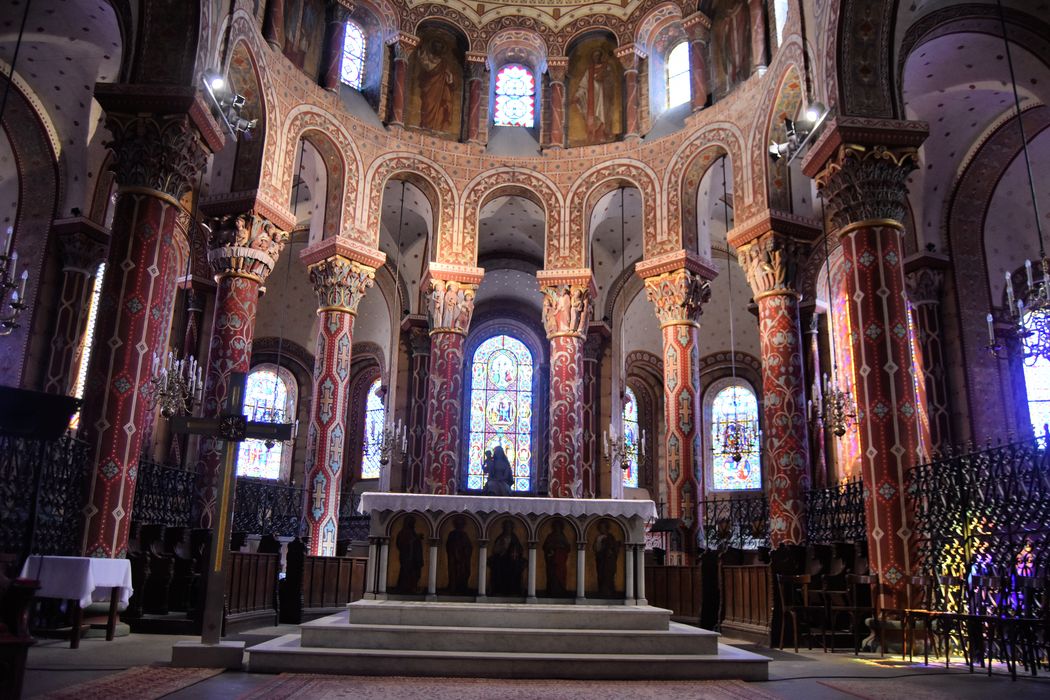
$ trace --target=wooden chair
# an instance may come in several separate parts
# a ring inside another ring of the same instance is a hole
[[[928,665],[931,641],[944,650],[946,668],[950,663],[952,641],[957,641],[968,664],[970,660],[969,641],[965,626],[966,582],[962,578],[951,576],[915,576],[910,579],[907,586],[909,605],[903,612],[902,621],[903,648],[902,659],[906,657],[913,661],[914,629],[916,622],[922,621],[924,630],[924,665]]]
[[[865,620],[872,617],[876,622],[880,655],[884,655],[885,646],[883,629],[884,624],[878,602],[879,580],[877,575],[846,574],[845,588],[842,592],[830,591],[826,594],[827,616],[832,630],[836,629],[837,620],[845,616],[849,621],[848,631],[852,637],[855,655],[859,655],[860,645]],[[833,631],[831,651],[835,651]]]
[[[823,604],[813,604],[811,596],[812,577],[808,574],[796,575],[777,574],[777,589],[780,606],[780,649],[784,648],[786,626],[789,617],[791,621],[795,652],[798,653],[799,622],[806,624],[806,635],[809,641],[809,649],[813,649],[812,642],[815,623],[820,624],[823,649],[827,651],[826,634],[823,623],[824,608]]]

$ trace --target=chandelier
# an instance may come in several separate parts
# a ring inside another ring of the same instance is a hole
[[[1025,260],[1027,285],[1023,295],[1015,296],[1011,271],[1006,273],[1006,285],[1007,303],[1001,317],[1006,324],[1003,335],[1012,342],[1003,344],[996,338],[995,314],[987,313],[988,334],[989,338],[987,349],[997,359],[1017,358],[1031,366],[1041,359],[1050,360],[1050,262],[1046,254],[1036,191],[1016,80],[1001,0],[997,0],[997,5],[1008,68],[1013,89],[1015,118],[1018,125],[1038,239],[1040,266],[1042,275],[1038,282],[1034,279],[1032,260]]]
[[[378,447],[380,465],[388,465],[395,448],[398,450],[399,458],[403,459],[407,451],[407,426],[399,419],[395,426],[386,425],[381,431],[377,430],[372,433],[371,440],[372,444]]]
[[[623,471],[629,470],[632,460],[644,460],[646,453],[646,432],[642,430],[640,443],[629,440],[626,434],[617,435],[614,429],[611,425],[608,431],[603,432],[603,454],[610,464],[618,463]]]
[[[24,269],[19,279],[17,276],[18,253],[11,251],[13,235],[13,229],[9,227],[0,260],[0,336],[8,336],[19,326],[17,319],[27,306],[24,302],[25,293],[28,277],[28,271]],[[3,313],[3,299],[8,299],[6,306],[11,310],[8,314]],[[15,280],[20,279],[20,284]]]
[[[818,406],[816,410],[821,411],[824,424],[839,439],[854,425],[857,415],[856,405],[850,392],[838,385],[839,372],[837,364],[837,354],[835,344],[834,303],[827,229],[822,194],[818,192],[821,202],[821,215],[822,233],[825,255],[825,268],[827,284],[828,308],[829,321],[828,326],[832,364],[832,373],[831,378],[824,372],[823,397],[816,400],[824,403]]]
[[[732,412],[715,421],[716,433],[719,437],[718,445],[714,449],[716,456],[723,458],[729,458],[738,464],[743,458],[745,453],[750,453],[759,439],[759,429],[756,420],[741,416],[739,411],[738,392],[738,387],[734,386],[732,390]]]
[[[193,356],[183,359],[177,357],[170,351],[164,361],[154,353],[149,391],[151,410],[159,407],[162,416],[169,419],[175,416],[191,414],[196,405],[200,403],[203,390],[202,369]]]

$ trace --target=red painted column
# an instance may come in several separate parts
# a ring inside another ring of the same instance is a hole
[[[536,274],[544,296],[543,319],[550,345],[550,388],[549,401],[550,423],[550,440],[548,494],[556,498],[580,498],[583,494],[583,347],[590,318],[591,301],[594,295],[594,284],[591,272],[544,270]]]
[[[465,119],[465,139],[467,143],[483,144],[482,134],[482,112],[481,108],[483,97],[486,93],[485,87],[488,74],[487,63],[487,55],[470,52],[467,56],[467,73],[468,77],[467,90],[467,107]]]
[[[286,233],[258,214],[248,214],[224,217],[214,222],[208,258],[217,285],[203,399],[202,417],[217,417],[227,401],[231,374],[249,372],[258,302],[262,286],[275,265],[287,237]],[[200,528],[211,528],[219,479],[222,475],[225,441],[207,436],[200,439],[196,472],[194,519]]]
[[[690,72],[691,82],[691,99],[693,112],[703,109],[706,103],[708,94],[710,92],[707,69],[707,53],[710,40],[711,22],[710,18],[702,12],[697,12],[687,17],[683,22],[683,27],[688,34],[690,43],[689,50],[691,68]]]
[[[703,306],[710,298],[710,283],[716,273],[689,253],[683,251],[677,255],[638,264],[635,270],[645,281],[647,297],[652,302],[661,325],[663,338],[666,471],[664,475],[667,492],[667,517],[680,519],[683,524],[681,550],[687,561],[695,554],[698,528],[702,521],[699,503],[705,493],[702,451],[703,444],[700,405],[700,321]]]
[[[883,584],[883,606],[897,609],[904,603],[904,583],[915,570],[914,545],[910,531],[912,515],[906,493],[906,471],[917,463],[921,446],[929,443],[928,425],[920,418],[924,408],[918,398],[912,364],[912,348],[908,330],[908,312],[903,265],[902,224],[907,204],[906,178],[917,162],[916,148],[926,136],[926,125],[903,121],[896,128],[861,125],[854,129],[845,119],[843,123],[833,123],[803,164],[804,172],[815,175],[836,235],[840,238],[847,268],[846,283],[858,414],[857,418],[867,521],[870,567]],[[855,138],[884,138],[891,147],[858,145],[851,140]]]
[[[429,381],[427,393],[427,443],[424,480],[426,493],[453,494],[457,492],[460,465],[464,359],[465,340],[473,310],[474,298],[484,271],[479,268],[463,268],[431,263],[428,273],[429,288],[428,307],[431,328],[430,333]]]
[[[749,12],[751,31],[751,48],[752,70],[765,70],[767,63],[767,17],[763,0],[749,0]]]
[[[88,219],[77,218],[55,222],[52,231],[58,237],[62,264],[62,284],[51,344],[51,353],[43,390],[48,393],[73,395],[84,349],[82,344],[87,326],[87,319],[98,266],[104,260],[109,234]]]
[[[177,277],[183,268],[187,246],[177,220],[187,216],[179,201],[190,189],[205,161],[207,150],[216,151],[222,142],[216,125],[209,119],[198,97],[165,92],[169,104],[181,101],[183,113],[156,115],[145,112],[155,101],[152,95],[130,95],[117,85],[96,88],[96,96],[107,111],[107,128],[112,132],[118,196],[89,370],[80,436],[92,444],[95,468],[89,480],[82,549],[87,556],[118,557],[125,554],[144,426],[149,403],[146,390],[151,376],[153,352],[167,349]]]
[[[598,498],[599,489],[598,471],[600,467],[600,450],[599,437],[601,433],[600,423],[601,409],[601,362],[605,347],[607,330],[605,324],[599,324],[596,330],[591,330],[584,343],[583,352],[583,398],[582,405],[583,427],[583,493],[582,498]]]
[[[311,281],[318,298],[318,328],[306,463],[306,485],[308,492],[306,519],[309,529],[309,550],[312,555],[335,556],[344,451],[348,421],[350,382],[350,364],[354,322],[360,302],[368,288],[374,284],[375,269],[383,264],[385,256],[377,251],[363,250],[346,239],[339,237],[324,240],[303,250],[300,257],[308,267]]]
[[[548,59],[548,74],[550,78],[550,132],[548,136],[548,147],[555,149],[564,147],[566,142],[566,108],[565,81],[568,64],[568,57],[553,57]]]
[[[806,497],[810,484],[810,461],[802,338],[796,274],[808,250],[808,245],[791,236],[770,230],[749,243],[731,235],[729,243],[738,249],[738,259],[744,268],[758,307],[763,383],[763,461],[767,471],[770,518],[770,544],[774,548],[784,544],[798,545],[806,543]],[[808,238],[817,231],[807,231]]]
[[[639,125],[639,102],[638,61],[645,56],[636,45],[630,44],[617,50],[616,55],[619,59],[624,69],[624,84],[625,126],[624,139],[638,138],[640,134]]]
[[[420,41],[417,37],[403,33],[399,33],[388,42],[393,50],[393,57],[390,82],[390,115],[389,124],[404,127],[405,92],[407,79],[408,57]]]
[[[338,0],[328,3],[325,45],[321,83],[323,88],[329,91],[338,92],[341,84],[341,73],[346,27],[350,9],[347,5],[347,0]]]
[[[426,446],[428,371],[431,344],[426,319],[420,316],[410,316],[403,321],[402,329],[407,328],[410,359],[409,394],[407,424],[408,428],[406,464],[407,470],[404,482],[405,491],[412,493],[425,493],[424,467],[426,454]]]

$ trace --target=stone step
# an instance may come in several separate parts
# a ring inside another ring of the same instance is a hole
[[[360,600],[348,605],[349,622],[353,624],[500,628],[642,630],[667,630],[670,622],[671,611],[650,606],[537,604],[503,603],[398,601],[386,600]]]
[[[546,629],[538,628],[462,627],[426,625],[366,625],[349,623],[347,613],[342,613],[306,623],[301,626],[302,646],[307,647],[404,650],[462,651],[479,650],[514,653],[631,654],[717,654],[718,633],[672,622],[669,630]]]
[[[349,675],[383,675],[498,678],[677,680],[725,679],[764,680],[768,678],[768,657],[719,644],[717,654],[600,654],[398,650],[303,647],[300,634],[289,634],[249,648],[249,671],[267,673],[325,673]]]

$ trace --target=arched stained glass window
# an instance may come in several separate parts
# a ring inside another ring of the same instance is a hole
[[[715,394],[711,407],[711,439],[714,458],[711,489],[716,490],[737,490],[760,489],[762,485],[758,431],[752,430],[735,454],[727,445],[740,435],[743,425],[757,425],[758,415],[757,397],[750,388],[740,383],[734,383],[721,389]]]
[[[341,78],[342,82],[356,89],[361,89],[364,71],[366,45],[363,30],[357,23],[350,21],[346,24],[341,67]]]
[[[666,64],[666,83],[667,109],[690,101],[691,96],[689,48],[687,42],[680,42],[668,54]]]
[[[497,335],[486,340],[475,350],[471,363],[471,395],[468,451],[467,489],[474,490],[483,488],[486,478],[482,470],[486,451],[502,446],[511,466],[514,477],[512,489],[516,491],[530,491],[532,448],[533,384],[533,355],[521,341],[507,335]]]
[[[263,365],[252,370],[246,381],[244,412],[250,421],[284,423],[291,421],[291,407],[294,403],[295,386],[289,386],[290,379],[274,365]],[[239,444],[236,475],[264,479],[277,479],[282,476],[287,446],[282,442],[275,442],[268,446],[264,440],[248,439]]]
[[[1026,360],[1023,368],[1030,419],[1036,436],[1043,435],[1045,425],[1050,424],[1050,361],[1039,355],[1030,366]]]
[[[637,488],[639,481],[639,446],[640,436],[638,403],[634,392],[629,386],[625,391],[623,410],[623,428],[628,457],[628,467],[622,470],[623,486]]]
[[[494,125],[499,126],[514,126],[533,127],[535,107],[535,80],[531,71],[525,66],[518,64],[507,64],[496,75]]]
[[[361,472],[361,479],[376,479],[380,477],[380,450],[385,424],[385,407],[384,402],[380,395],[381,383],[381,378],[377,378],[370,387],[367,396],[365,410],[363,449]]]

